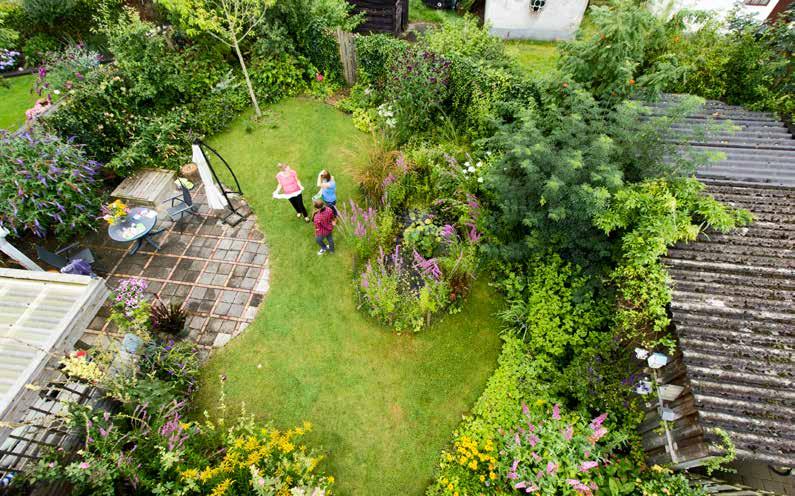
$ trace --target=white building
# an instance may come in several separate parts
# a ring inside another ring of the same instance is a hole
[[[492,34],[505,39],[564,40],[572,39],[581,22],[589,0],[486,0],[484,21],[490,25]]]
[[[653,11],[660,13],[664,12],[672,14],[683,9],[705,11],[710,11],[715,13],[720,17],[724,17],[735,8],[739,8],[741,13],[753,15],[760,22],[766,20],[778,3],[786,4],[789,0],[672,0],[657,0],[653,2]]]

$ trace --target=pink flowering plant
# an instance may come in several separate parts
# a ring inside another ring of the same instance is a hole
[[[504,433],[501,462],[503,477],[510,489],[517,493],[538,494],[581,495],[590,496],[597,493],[600,470],[610,464],[608,460],[611,451],[625,441],[625,436],[617,434],[607,437],[609,430],[604,424],[609,414],[604,413],[586,423],[579,416],[562,413],[559,405],[555,405],[545,418],[535,414],[527,405],[522,404],[522,422],[512,430]]]
[[[371,207],[365,208],[356,203],[352,198],[348,203],[340,205],[338,209],[340,221],[337,225],[343,236],[350,242],[354,249],[357,259],[361,261],[367,260],[376,250],[379,240],[379,212]]]
[[[145,292],[148,286],[147,280],[133,277],[128,279],[121,280],[113,293],[113,302],[110,320],[117,325],[122,332],[135,334],[148,340],[151,327],[151,304],[147,301]]]

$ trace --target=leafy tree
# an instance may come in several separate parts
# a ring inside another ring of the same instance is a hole
[[[674,143],[680,142],[671,126],[694,110],[701,103],[700,99],[685,98],[658,115],[652,115],[651,109],[634,102],[625,102],[607,111],[585,90],[572,81],[559,80],[554,77],[542,84],[540,103],[520,113],[514,121],[503,125],[493,138],[484,145],[499,157],[487,173],[485,184],[497,209],[492,223],[502,259],[520,260],[549,249],[582,266],[592,273],[611,258],[615,247],[603,231],[594,228],[594,218],[604,212],[613,196],[627,184],[655,177],[675,178],[693,173],[696,167],[709,159],[708,155]],[[688,133],[699,135],[702,131],[696,130]]]
[[[613,0],[609,5],[591,7],[590,18],[594,26],[593,30],[580,30],[576,40],[561,44],[560,68],[586,87],[599,100],[614,104],[622,101],[637,93],[656,93],[662,90],[671,82],[681,77],[684,72],[669,49],[671,40],[680,35],[683,29],[683,21],[681,15],[676,15],[669,21],[663,21],[646,8],[628,0]]]
[[[523,111],[514,122],[503,125],[494,137],[487,142],[487,147],[501,156],[487,173],[485,183],[495,203],[497,213],[493,223],[503,256],[510,260],[519,260],[548,249],[564,254],[566,259],[602,258],[610,254],[606,237],[593,229],[592,218],[604,209],[611,195],[623,185],[623,169],[612,159],[616,154],[616,145],[607,132],[607,124],[597,103],[585,90],[563,88],[567,95],[558,101],[551,99],[543,105]]]
[[[189,34],[199,32],[205,32],[233,49],[237,57],[244,75],[248,91],[257,117],[262,115],[251,81],[241,49],[241,44],[265,19],[267,10],[275,0],[158,0],[165,8],[179,16],[187,25]]]

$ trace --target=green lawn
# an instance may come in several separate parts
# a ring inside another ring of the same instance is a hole
[[[31,92],[34,80],[33,75],[27,75],[6,79],[9,87],[0,86],[0,129],[6,129],[14,131],[22,125],[25,121],[25,111],[32,107],[37,99],[37,95]]]
[[[454,11],[434,9],[426,6],[422,0],[409,0],[409,22],[426,22],[441,23],[446,20],[453,21],[460,19],[458,15]]]
[[[337,478],[337,495],[421,495],[430,479],[438,456],[464,412],[475,402],[495,366],[500,346],[494,314],[500,304],[484,280],[477,283],[463,313],[446,317],[432,328],[415,335],[396,335],[357,311],[351,282],[352,256],[342,239],[338,239],[339,253],[317,257],[312,228],[297,219],[286,201],[272,200],[277,161],[285,161],[296,167],[311,196],[317,171],[327,166],[337,178],[340,201],[353,194],[355,187],[345,167],[352,160],[360,160],[368,138],[354,129],[348,116],[327,105],[299,97],[271,107],[276,129],[263,126],[248,134],[241,118],[231,128],[211,141],[235,169],[271,248],[271,289],[251,327],[213,356],[204,370],[199,406],[211,409],[216,403],[219,373],[228,375],[226,390],[229,406],[245,401],[247,409],[285,429],[308,419],[315,427],[308,440],[328,453],[326,468]]]
[[[556,42],[521,40],[505,41],[506,52],[515,58],[521,67],[530,71],[541,72],[546,72],[554,69],[556,64],[558,55]]]

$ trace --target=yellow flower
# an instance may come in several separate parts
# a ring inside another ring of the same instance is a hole
[[[210,496],[220,496],[224,495],[231,485],[233,481],[230,479],[226,479],[223,481],[214,488]]]
[[[452,483],[449,483],[447,487],[448,490],[452,491],[454,487]]]
[[[476,460],[473,459],[469,464],[469,468],[473,470],[476,470],[478,465]]]
[[[486,481],[485,480],[485,476],[484,475],[480,475],[479,480],[482,482]]]
[[[492,472],[489,473],[489,478],[493,480],[497,478],[497,477],[496,473]]]
[[[326,479],[328,479],[329,484],[333,484],[335,480],[333,476],[330,476]]]
[[[185,479],[196,479],[198,476],[198,470],[193,468],[189,469],[187,469],[182,472],[181,471],[181,476]]]
[[[206,467],[205,469],[201,471],[198,475],[198,477],[201,482],[205,482],[212,478],[215,474],[215,470],[209,467]]]

